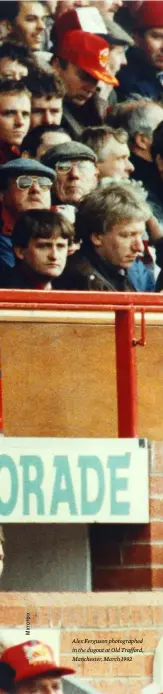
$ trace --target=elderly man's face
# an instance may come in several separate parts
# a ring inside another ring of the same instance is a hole
[[[2,542],[0,542],[0,578],[1,576],[3,571],[4,561],[4,552]]]
[[[134,168],[132,164],[129,159],[130,153],[127,143],[123,143],[119,142],[111,135],[108,139],[108,143],[106,143],[105,156],[103,154],[103,161],[99,161],[97,165],[99,170],[100,177],[103,178],[107,177],[112,178],[116,178],[119,180],[126,178],[133,172]]]
[[[83,197],[89,193],[96,187],[97,183],[97,170],[95,164],[90,161],[86,160],[84,161],[80,161],[64,162],[62,165],[62,171],[60,163],[56,168],[57,177],[55,184],[55,191],[59,200],[66,203],[75,204],[79,202]]]
[[[33,181],[31,187],[23,189],[20,189],[17,183],[17,177],[9,182],[8,187],[3,196],[3,202],[6,207],[16,216],[21,212],[30,209],[49,209],[51,205],[51,189],[48,187],[42,188],[39,184],[37,176],[32,176]]]
[[[59,678],[56,678],[48,675],[46,676],[42,676],[30,679],[25,681],[21,684],[16,687],[16,694],[62,694],[62,690],[61,681]]]

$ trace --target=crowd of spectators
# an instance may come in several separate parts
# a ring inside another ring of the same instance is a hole
[[[128,291],[163,291],[163,0],[39,0],[1,0],[0,5],[0,288]]]

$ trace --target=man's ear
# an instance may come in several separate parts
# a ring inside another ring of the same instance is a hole
[[[148,151],[150,146],[152,142],[152,135],[151,137],[146,135],[142,133],[136,133],[135,138],[135,142],[136,146],[145,151]]]
[[[27,150],[24,150],[21,154],[21,158],[26,158],[27,159],[32,158]]]
[[[18,246],[14,247],[14,252],[16,256],[19,260],[23,260],[24,258],[25,249],[19,246],[17,247]]]
[[[90,239],[94,246],[95,245],[96,247],[100,247],[102,242],[102,234],[97,234],[93,232],[90,236]]]
[[[162,174],[163,172],[163,156],[162,158],[160,154],[157,154],[156,159],[156,163],[159,173]]]

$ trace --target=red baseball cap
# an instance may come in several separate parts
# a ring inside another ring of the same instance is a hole
[[[118,86],[119,84],[118,80],[112,74],[109,65],[109,52],[108,43],[102,38],[97,35],[80,30],[72,30],[65,33],[60,37],[60,44],[57,53],[58,57],[62,58],[70,62],[74,65],[82,69],[96,79],[104,82],[112,86]]]
[[[163,27],[163,0],[144,0],[140,5],[137,10],[135,14],[136,28],[142,28]]]
[[[67,667],[58,666],[55,662],[52,648],[37,640],[30,640],[4,650],[0,659],[0,663],[6,663],[9,667],[14,669],[15,673],[14,680],[14,684],[28,679],[47,674],[52,674],[56,677],[62,677],[62,676],[75,673],[74,669]]]

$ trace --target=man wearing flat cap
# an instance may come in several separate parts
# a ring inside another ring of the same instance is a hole
[[[22,158],[18,158],[8,162],[0,167],[0,194],[2,205],[0,235],[0,267],[2,268],[5,263],[11,267],[14,265],[14,260],[11,236],[14,225],[18,218],[20,213],[26,210],[33,209],[49,209],[51,206],[51,190],[55,176],[55,174],[53,170],[36,160]]]
[[[68,142],[50,149],[42,158],[42,163],[51,168],[54,169],[56,176],[54,187],[54,196],[52,196],[52,204],[63,203],[77,205],[84,196],[96,188],[97,184],[97,179],[96,156],[92,149],[81,143],[77,142]]]
[[[39,641],[32,640],[16,645],[4,650],[0,659],[0,682],[3,676],[3,689],[10,694],[14,691],[14,694],[30,694],[35,691],[35,694],[62,694],[61,679],[62,676],[75,673],[74,668],[58,666],[55,662],[53,652],[51,647]]]

